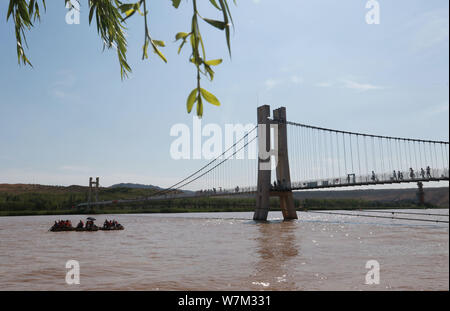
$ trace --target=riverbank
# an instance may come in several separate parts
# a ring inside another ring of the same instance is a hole
[[[28,210],[22,211],[0,211],[0,217],[17,216],[40,216],[63,215],[78,215],[82,214],[89,215],[112,214],[141,214],[164,213],[197,213],[242,212],[253,212],[255,207],[250,207],[222,208],[218,207],[212,208],[183,208],[173,207],[171,208],[145,208],[123,209],[106,208],[89,212],[81,211],[77,209],[50,211],[51,210],[33,211]],[[356,207],[338,207],[340,208],[332,207],[327,208],[325,207],[312,207],[307,209],[301,208],[297,208],[298,211],[322,211],[345,210],[351,211],[366,210],[380,210],[384,209],[388,210],[393,209],[442,209],[441,207],[426,205],[428,206],[419,206],[408,206],[402,207],[388,206],[368,208]],[[270,211],[281,211],[280,208],[270,208]]]
[[[88,187],[76,186],[63,187],[59,186],[27,185],[21,184],[15,185],[4,184],[0,186],[0,216],[58,215],[101,214],[129,214],[152,213],[185,213],[208,212],[253,212],[257,200],[252,196],[214,197],[204,197],[184,199],[171,199],[155,201],[150,200],[132,203],[116,203],[88,208],[78,208],[77,204],[88,201]],[[345,210],[378,209],[409,209],[432,208],[448,208],[448,199],[444,196],[448,194],[448,188],[429,188],[426,197],[427,204],[423,206],[418,206],[413,189],[380,190],[336,191],[294,192],[294,202],[297,210]],[[99,188],[99,201],[106,200],[114,202],[151,196],[156,190],[139,188],[117,187],[113,188]],[[270,210],[279,211],[279,198],[270,198]]]

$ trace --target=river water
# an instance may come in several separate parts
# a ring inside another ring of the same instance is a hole
[[[282,222],[280,213],[271,211],[268,223],[256,223],[251,220],[252,213],[236,213],[148,214],[130,215],[95,215],[99,224],[106,218],[119,220],[125,227],[125,231],[101,232],[48,232],[48,228],[59,218],[70,219],[76,224],[83,216],[60,216],[0,217],[0,290],[449,290],[449,225],[444,223],[431,223],[407,220],[381,219],[299,212],[299,221]],[[77,260],[80,265],[80,285],[66,285],[67,260]],[[377,260],[380,266],[380,284],[365,285],[368,260]],[[448,215],[448,210],[411,210],[411,212],[422,212]],[[414,216],[423,219],[442,219],[448,221],[448,217]]]

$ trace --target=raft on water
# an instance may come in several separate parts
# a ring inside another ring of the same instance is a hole
[[[48,231],[55,232],[75,231],[82,232],[93,232],[101,230],[102,231],[107,231],[124,230],[124,228],[121,224],[114,220],[112,221],[105,220],[105,221],[102,227],[98,227],[98,226],[94,224],[95,218],[91,217],[87,217],[86,225],[84,226],[83,222],[80,220],[79,224],[74,228],[70,220],[61,220],[58,222],[55,221],[55,224]]]
[[[109,228],[97,227],[97,226],[89,228],[81,228],[69,227],[65,227],[61,228],[55,227],[50,228],[49,231],[54,232],[76,231],[79,232],[88,232],[103,231],[107,231],[124,230],[124,227],[121,225],[118,226],[113,228]]]

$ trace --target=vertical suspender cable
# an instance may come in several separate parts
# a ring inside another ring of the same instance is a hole
[[[373,171],[377,171],[376,159],[375,150],[375,146],[374,137],[372,137],[372,150],[373,166]]]
[[[423,161],[421,147],[421,142],[418,142],[419,159],[420,163],[420,168],[423,168],[423,163],[424,163]]]
[[[353,135],[349,134],[350,144],[350,148],[351,162],[352,172],[351,172],[352,174],[355,173],[354,170],[353,159],[353,155],[352,140],[352,136]]]
[[[414,156],[415,160],[416,171],[418,171],[419,167],[418,163],[417,150],[416,145],[416,141],[413,141]]]
[[[436,149],[436,143],[433,143],[434,150],[436,162],[435,168],[438,169],[439,164],[438,163],[438,159]],[[436,177],[435,175],[434,177]],[[438,175],[437,177],[439,177]]]
[[[329,132],[330,144],[331,156],[332,172],[333,179],[334,179],[336,175],[335,174],[334,159],[335,159],[334,155],[333,140],[332,133],[331,131]]]
[[[390,139],[388,139],[387,142],[389,157],[389,162],[390,166],[389,169],[390,173],[393,172],[394,169],[393,158],[394,157],[392,147],[392,140]]]
[[[328,179],[330,177],[330,173],[329,170],[330,170],[329,166],[329,162],[328,145],[326,141],[327,133],[326,131],[323,131],[323,138],[324,152],[325,158],[326,172],[326,176],[324,176]]]
[[[410,144],[411,146],[411,142],[412,141],[408,140],[408,147],[409,163],[410,164],[409,167],[411,168],[413,167],[412,158],[411,148]]]
[[[322,179],[323,175],[323,169],[324,171],[322,160],[323,162],[322,155],[321,140],[320,135],[321,131],[319,129],[317,132],[317,151],[318,167],[320,167],[319,174],[319,179]]]
[[[368,157],[367,148],[367,136],[364,136],[364,141],[365,157],[365,162],[366,170],[366,174],[369,175]]]
[[[384,174],[384,151],[382,143],[382,138],[379,138],[380,153],[381,157],[381,170],[380,175]]]
[[[447,164],[446,168],[447,168],[448,171],[449,167],[449,158],[447,149],[448,145],[444,144],[442,145],[444,148],[445,152],[445,156]]]
[[[340,179],[342,175],[341,172],[341,163],[339,147],[339,136],[337,132],[336,133],[336,144],[337,150],[338,166],[339,175],[338,178]]]
[[[343,134],[343,140],[344,156],[344,165],[345,171],[344,175],[347,175],[348,173],[347,167],[346,154],[345,136],[344,132]]]
[[[427,152],[426,144],[424,141],[422,145],[423,147],[424,157],[425,163],[424,161],[424,166],[426,167],[430,165],[428,159],[427,154],[426,150]]]
[[[362,174],[361,168],[360,153],[359,139],[359,135],[356,136],[357,140],[357,149],[358,163],[359,173],[358,173],[360,177]]]
[[[395,151],[397,160],[396,167],[397,171],[401,170],[400,169],[400,158],[398,144],[398,140],[396,139],[394,139]]]

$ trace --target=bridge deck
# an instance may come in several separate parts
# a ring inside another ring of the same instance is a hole
[[[256,193],[256,187],[249,187],[248,190],[236,192],[237,191],[230,191],[228,192],[224,191],[197,193],[193,193],[177,195],[166,194],[164,195],[142,198],[138,198],[129,200],[113,200],[96,202],[92,202],[90,206],[101,205],[132,203],[151,201],[156,201],[178,199],[191,199],[209,197],[227,197],[232,196],[247,195]],[[363,182],[331,184],[318,184],[314,186],[309,185],[303,186],[297,186],[285,189],[272,189],[270,194],[279,196],[288,191],[294,191],[307,190],[324,189],[363,186],[369,186],[376,185],[393,184],[425,182],[430,182],[449,181],[449,177],[441,177],[439,178],[396,180],[387,180],[371,182]],[[83,203],[76,205],[79,207],[88,206],[88,203]]]

